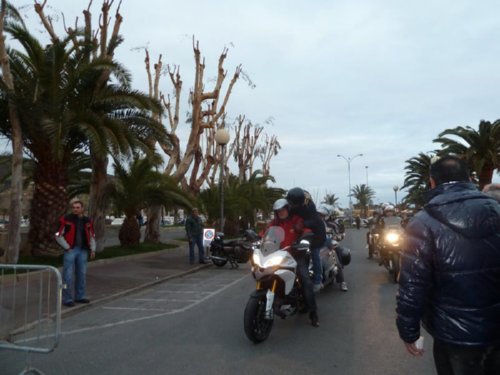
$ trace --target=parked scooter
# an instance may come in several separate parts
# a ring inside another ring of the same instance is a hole
[[[292,246],[285,248],[279,248],[286,235],[282,227],[276,226],[271,226],[266,232],[261,242],[260,248],[255,248],[252,259],[252,273],[256,281],[256,289],[251,295],[247,303],[244,313],[244,328],[246,336],[254,343],[260,343],[267,339],[272,329],[275,315],[285,318],[305,309],[306,305],[296,271],[297,263],[292,254],[302,254],[309,251],[310,243],[307,239],[312,234],[307,234],[295,242]]]
[[[244,231],[242,238],[229,241],[224,241],[224,233],[218,231],[216,234],[210,245],[210,258],[215,265],[219,267],[224,267],[228,261],[233,269],[239,267],[238,263],[247,263],[253,252],[254,247],[259,244],[260,238],[256,232],[250,229]]]
[[[384,265],[391,275],[394,282],[397,282],[400,270],[400,256],[399,252],[402,250],[404,242],[404,231],[401,225],[401,218],[393,216],[392,217],[384,219],[385,225],[381,235],[376,243],[377,245],[377,250],[380,256],[380,265]]]

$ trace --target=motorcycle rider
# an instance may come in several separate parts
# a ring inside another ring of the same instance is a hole
[[[315,205],[311,198],[310,194],[299,187],[295,187],[288,191],[286,198],[290,206],[290,214],[300,216],[304,221],[304,226],[310,229],[314,234],[311,243],[311,254],[313,266],[313,286],[314,292],[319,292],[322,287],[321,281],[322,279],[320,251],[326,240],[326,228],[316,209]]]
[[[383,239],[385,233],[385,229],[389,227],[402,227],[402,219],[395,215],[395,207],[389,204],[384,207],[383,215],[380,219],[379,224],[380,229]],[[386,254],[380,254],[381,258],[379,264],[379,265],[383,265],[383,259]]]
[[[274,218],[267,227],[276,226],[282,227],[285,233],[285,237],[280,245],[281,248],[292,245],[295,240],[300,237],[304,231],[304,220],[297,215],[292,215],[290,212],[290,208],[287,200],[282,198],[275,201],[273,205]],[[309,312],[309,316],[312,326],[319,327],[319,320],[317,312],[317,307],[312,283],[309,277],[309,272],[308,268],[309,260],[307,255],[301,255],[297,256],[294,252],[293,256],[297,263],[297,276],[302,287],[305,299]]]
[[[345,292],[348,291],[347,283],[345,282],[343,270],[344,268],[343,264],[341,261],[341,252],[343,251],[342,247],[339,245],[334,248],[336,254],[337,262],[339,266],[338,272],[336,276],[336,280],[340,285],[341,290]],[[332,224],[328,219],[330,214],[328,209],[323,206],[319,206],[317,210],[320,216],[324,223],[326,228],[335,228]],[[324,245],[331,249],[333,245],[332,244],[332,237],[327,237]]]

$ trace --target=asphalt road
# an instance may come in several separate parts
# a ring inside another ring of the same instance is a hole
[[[364,246],[365,230],[350,230],[342,244],[352,249],[353,261],[345,270],[349,291],[345,294],[336,287],[321,292],[318,297],[320,328],[313,328],[304,314],[284,320],[278,319],[268,340],[258,345],[251,344],[243,332],[243,312],[247,299],[255,286],[247,265],[238,269],[210,267],[178,279],[171,280],[146,290],[86,310],[63,320],[63,336],[58,348],[51,354],[33,355],[32,364],[47,374],[207,374],[337,374],[434,375],[431,351],[432,339],[424,334],[427,353],[421,358],[414,358],[407,354],[395,328],[395,301],[396,285],[391,282],[388,272],[374,261],[366,259],[366,250]],[[26,360],[22,353],[0,351],[0,374],[18,374]]]

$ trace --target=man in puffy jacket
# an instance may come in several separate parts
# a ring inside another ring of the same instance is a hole
[[[423,354],[423,349],[415,344],[420,335],[420,320],[434,339],[433,353],[437,374],[499,374],[500,368],[500,205],[492,198],[478,191],[471,182],[465,162],[454,156],[445,156],[430,165],[431,189],[426,207],[411,219],[406,228],[407,242],[401,258],[401,269],[397,299],[397,327],[401,338],[412,355],[418,356]]]
[[[84,213],[83,202],[76,200],[71,203],[72,213],[61,217],[59,229],[55,236],[56,242],[64,249],[63,264],[63,282],[62,301],[65,306],[70,307],[74,306],[74,302],[81,303],[88,303],[90,302],[86,295],[86,280],[87,260],[89,256],[92,260],[95,256],[96,245],[94,229],[91,220]],[[75,299],[73,299],[73,288],[75,292]],[[72,279],[75,275],[75,280]]]

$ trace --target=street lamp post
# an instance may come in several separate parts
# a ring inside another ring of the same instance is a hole
[[[395,206],[396,208],[398,203],[397,200],[397,192],[399,189],[399,188],[396,184],[394,187],[393,185],[393,189],[395,194]]]
[[[218,145],[221,146],[221,152],[220,175],[219,180],[220,206],[220,231],[223,232],[224,230],[224,175],[225,153],[225,147],[230,140],[230,136],[227,130],[221,128],[216,131],[215,136],[215,140]]]
[[[349,200],[349,209],[350,213],[349,214],[352,218],[352,208],[353,210],[352,202],[351,185],[351,181],[350,164],[352,160],[359,156],[363,156],[363,154],[357,154],[351,157],[346,157],[342,155],[338,154],[337,157],[341,157],[342,158],[347,162],[348,168],[348,178],[349,190],[348,194]]]
[[[366,178],[366,184],[367,188],[369,186],[368,179],[368,166],[365,166]]]

